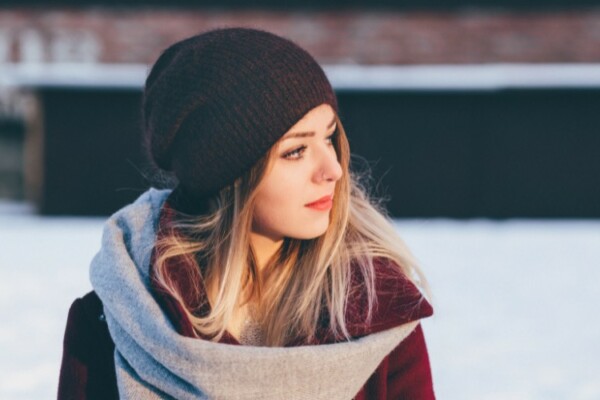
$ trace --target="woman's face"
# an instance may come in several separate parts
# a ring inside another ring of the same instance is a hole
[[[272,165],[259,185],[254,213],[252,232],[276,241],[284,238],[311,239],[324,234],[329,224],[329,219],[335,187],[343,172],[335,151],[332,136],[336,129],[333,109],[326,103],[312,109],[292,127],[286,133],[274,146],[272,154]]]

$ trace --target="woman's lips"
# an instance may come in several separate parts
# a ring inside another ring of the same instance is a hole
[[[305,206],[316,210],[323,211],[329,210],[332,207],[333,203],[333,196],[329,195],[321,198],[314,202],[305,205]]]

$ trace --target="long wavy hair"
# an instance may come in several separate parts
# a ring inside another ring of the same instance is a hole
[[[332,141],[344,175],[336,183],[329,227],[322,236],[308,240],[287,238],[259,274],[250,243],[250,236],[257,191],[262,179],[270,168],[273,155],[278,143],[246,173],[211,199],[209,213],[197,216],[180,214],[166,229],[168,233],[157,238],[154,269],[156,280],[182,307],[197,334],[218,342],[223,335],[237,308],[249,302],[257,303],[258,319],[264,329],[266,346],[283,346],[301,338],[309,340],[315,337],[324,306],[329,316],[329,328],[336,337],[350,339],[344,315],[351,287],[351,264],[357,264],[367,297],[367,324],[376,305],[374,258],[381,257],[391,260],[403,274],[425,293],[429,293],[427,282],[415,259],[397,233],[384,208],[369,196],[366,188],[361,182],[362,177],[349,171],[350,151],[344,128],[336,114],[337,128]],[[192,307],[185,299],[202,297],[204,292],[210,300],[210,312],[206,315],[199,314],[197,305]],[[185,294],[176,280],[173,265],[177,265],[179,277],[183,267],[187,282]]]

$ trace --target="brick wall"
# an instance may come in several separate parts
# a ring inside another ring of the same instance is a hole
[[[345,11],[335,12],[227,11],[115,9],[66,10],[0,10],[0,62],[59,62],[152,63],[160,50],[173,42],[203,30],[223,26],[241,25],[266,29],[293,39],[306,48],[322,63],[395,64],[454,64],[512,62],[537,63],[596,62],[600,60],[600,8],[595,10],[552,12],[499,12],[473,10],[457,12],[407,12]]]

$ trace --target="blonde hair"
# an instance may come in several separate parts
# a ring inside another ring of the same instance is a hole
[[[356,262],[361,273],[367,300],[367,324],[376,305],[374,258],[381,257],[393,261],[404,275],[429,294],[427,283],[415,259],[397,233],[384,209],[369,198],[358,177],[349,171],[350,153],[348,141],[339,117],[336,115],[337,129],[333,142],[339,162],[344,173],[336,185],[328,230],[321,236],[310,240],[287,238],[259,274],[250,244],[250,235],[257,188],[270,167],[274,146],[254,167],[211,200],[210,213],[198,216],[179,215],[157,242],[154,268],[155,278],[165,291],[175,298],[181,305],[197,333],[217,341],[222,337],[238,306],[254,300],[258,305],[258,318],[263,327],[267,346],[282,346],[301,338],[309,340],[315,337],[323,306],[329,314],[329,328],[336,337],[350,338],[344,317],[351,286],[351,264]],[[200,315],[197,310],[201,302],[186,303],[185,298],[201,299],[203,292],[210,293],[211,305],[209,315]],[[184,293],[174,277],[174,268],[181,268],[192,288],[187,285]]]

